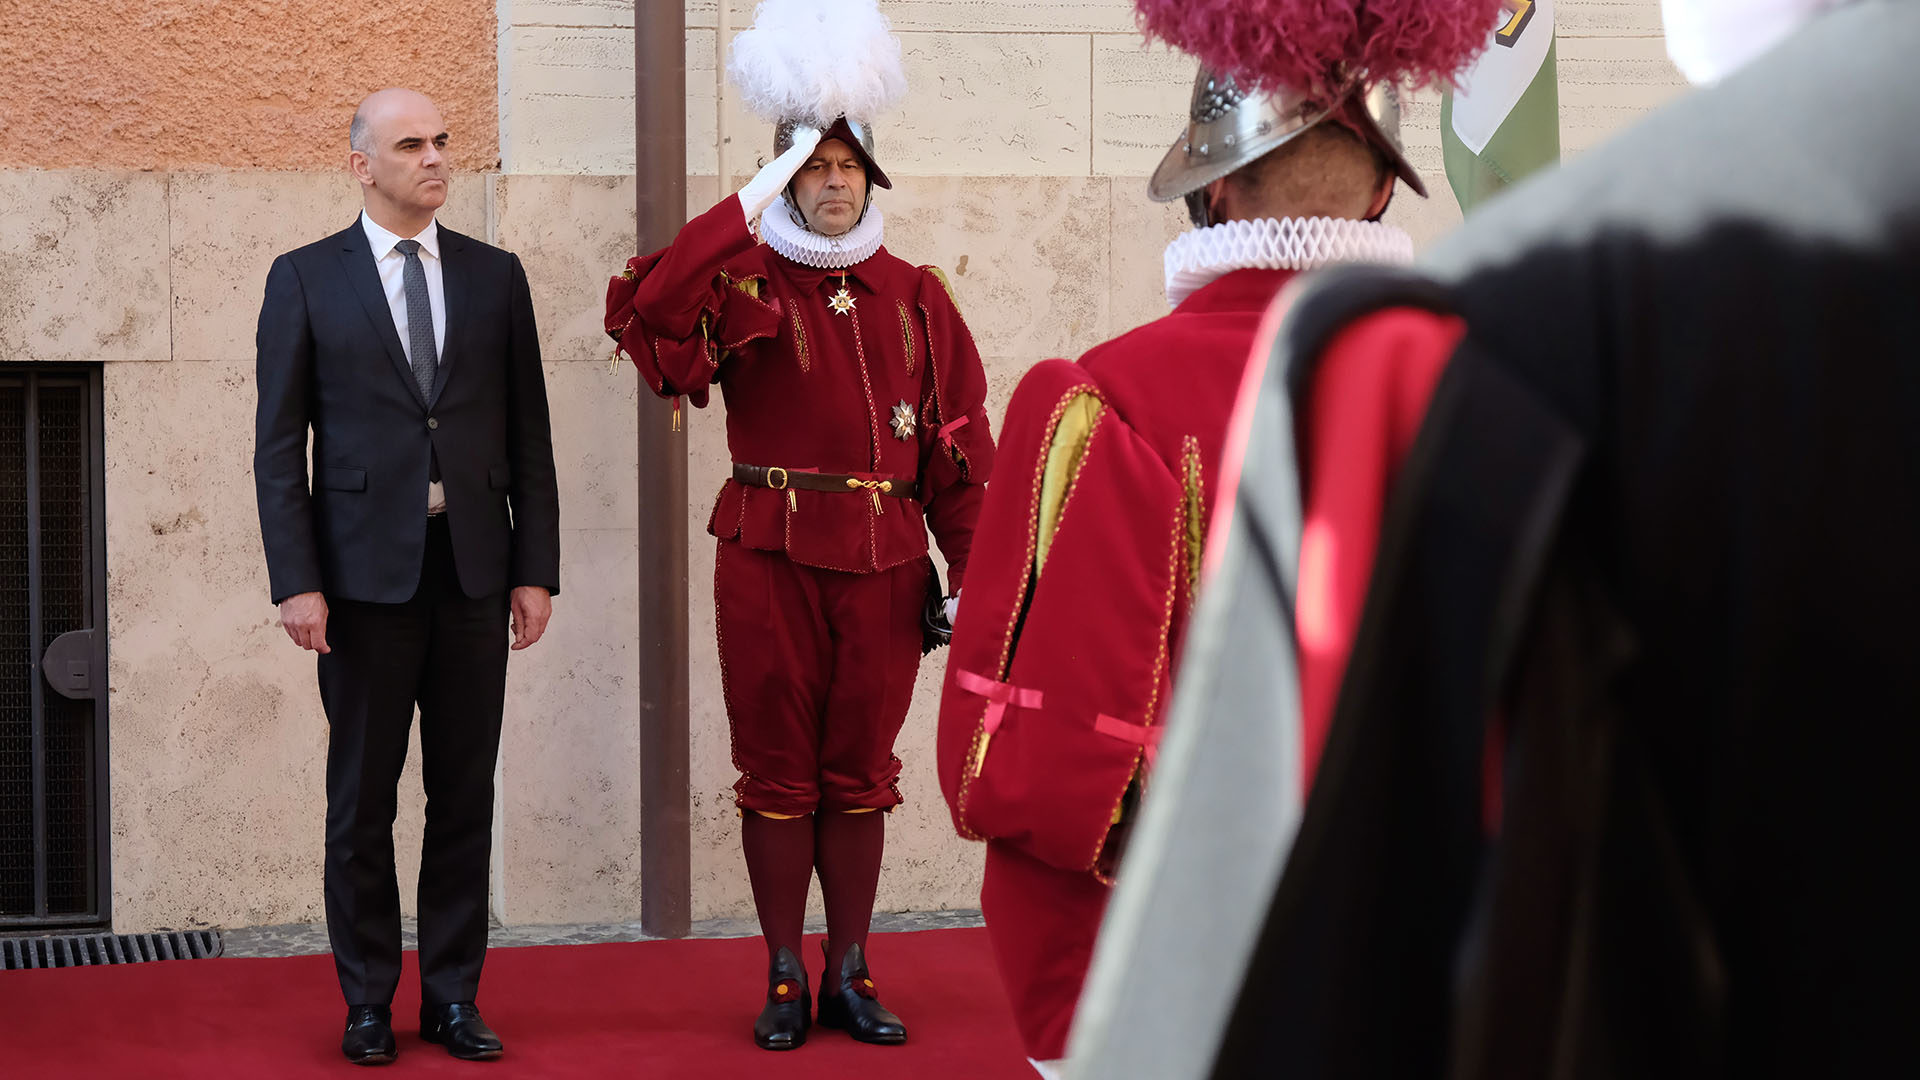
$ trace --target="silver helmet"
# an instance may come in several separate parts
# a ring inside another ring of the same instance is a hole
[[[1406,159],[1398,136],[1400,111],[1397,90],[1389,83],[1380,83],[1367,90],[1359,108],[1348,108],[1354,90],[1329,104],[1311,99],[1303,92],[1284,87],[1271,92],[1247,91],[1230,74],[1217,74],[1203,65],[1196,76],[1187,130],[1176,139],[1149,181],[1148,194],[1155,201],[1165,202],[1185,197],[1196,225],[1206,220],[1201,191],[1209,184],[1236,171],[1344,109],[1344,118],[1366,141],[1388,156],[1398,177],[1422,197],[1427,194],[1424,184]]]
[[[875,142],[871,124],[841,116],[822,130],[822,141],[839,138],[848,144],[861,158],[872,184],[883,189],[891,189],[890,181],[875,159]],[[774,151],[776,157],[793,147],[795,129],[812,122],[798,117],[780,120],[775,128]]]

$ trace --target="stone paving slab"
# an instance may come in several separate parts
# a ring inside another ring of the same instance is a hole
[[[235,928],[223,932],[225,958],[260,958],[328,953],[330,948],[324,923]],[[593,944],[650,940],[638,922],[541,926],[491,927],[488,946],[495,948],[546,945]],[[871,930],[878,933],[973,927],[984,925],[977,909],[927,912],[876,913]],[[715,919],[694,923],[690,937],[701,938],[751,937],[759,933],[758,923],[750,919]],[[403,946],[409,949],[418,947],[414,919],[403,921]],[[825,933],[823,918],[809,917],[805,932],[812,934]]]

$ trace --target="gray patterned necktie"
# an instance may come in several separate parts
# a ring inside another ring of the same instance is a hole
[[[407,239],[396,242],[395,249],[403,253],[405,259],[403,276],[409,337],[410,366],[424,399],[431,400],[438,360],[432,315],[424,267],[418,253],[421,246],[416,240]]]

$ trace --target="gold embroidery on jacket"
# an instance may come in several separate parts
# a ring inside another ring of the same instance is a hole
[[[915,373],[916,361],[916,343],[910,314],[904,302],[896,298],[896,306],[902,334],[905,353],[905,367],[907,375],[911,377]]]
[[[1190,601],[1197,591],[1203,558],[1206,529],[1204,494],[1199,442],[1196,437],[1189,435],[1183,441],[1184,463],[1187,594]]]
[[[795,338],[796,354],[801,368],[804,373],[810,370],[806,333],[797,307],[790,312]]]

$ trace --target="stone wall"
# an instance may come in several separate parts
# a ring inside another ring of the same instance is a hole
[[[0,181],[0,361],[105,361],[115,910],[120,929],[318,920],[324,723],[311,658],[287,642],[268,601],[250,478],[253,332],[264,274],[273,255],[348,225],[359,196],[335,162],[355,88],[281,103],[284,141],[166,157],[139,107],[94,157],[65,158],[16,98],[0,98],[0,152],[28,153]],[[510,923],[622,920],[638,917],[638,706],[634,551],[644,508],[635,504],[635,375],[610,368],[598,318],[605,280],[633,248],[631,0],[499,0],[497,146],[506,170],[459,175],[444,222],[520,253],[529,272],[541,326],[562,489],[563,589],[547,641],[513,657],[499,787],[494,908]],[[1179,130],[1193,63],[1138,41],[1127,0],[882,0],[905,44],[913,96],[880,130],[881,151],[898,187],[882,196],[893,251],[946,269],[987,363],[995,423],[1015,381],[1037,359],[1075,354],[1162,313],[1160,249],[1184,224],[1178,210],[1145,201],[1143,177]],[[695,918],[750,915],[715,659],[707,507],[728,462],[717,405],[689,423]],[[1679,90],[1658,38],[1658,0],[1591,0],[1561,4],[1562,141],[1574,154]],[[954,838],[933,776],[932,731],[941,653],[925,669],[901,745],[908,802],[893,818],[880,906],[892,910],[975,906],[981,850]],[[766,126],[716,105],[714,0],[689,0],[689,210],[718,199],[719,129],[736,183],[769,148]],[[1391,215],[1424,243],[1459,219],[1439,168],[1436,96],[1410,102],[1405,133],[1434,199],[1399,198]],[[458,146],[488,148],[462,167],[492,167],[496,118],[452,81],[444,91],[403,69],[365,82],[415,82],[442,95]],[[398,847],[409,909],[421,818],[416,746],[404,786]],[[373,56],[381,35],[348,4],[336,29]],[[460,34],[473,0],[438,6]],[[240,28],[259,4],[219,5]],[[748,25],[751,3],[733,0],[731,28]],[[467,74],[493,80],[494,49]],[[111,166],[107,171],[35,171],[74,164]],[[209,2],[169,7],[210,19]],[[307,74],[290,85],[334,88]],[[92,6],[57,4],[63,18]],[[0,58],[18,43],[0,32]]]

